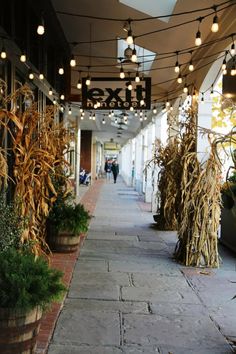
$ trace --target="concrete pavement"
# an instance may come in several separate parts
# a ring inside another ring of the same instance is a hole
[[[49,349],[48,354],[151,354],[155,353],[170,354],[229,354],[233,352],[232,341],[236,340],[236,300],[230,300],[236,292],[236,277],[235,256],[222,248],[223,263],[220,270],[199,269],[183,267],[171,259],[176,240],[175,232],[156,231],[152,226],[152,214],[141,207],[140,198],[134,190],[128,187],[118,178],[117,184],[105,182],[102,189],[84,246],[76,266],[66,302],[58,321]]]

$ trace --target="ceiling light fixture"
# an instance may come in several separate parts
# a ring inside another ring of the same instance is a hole
[[[60,99],[62,100],[66,99],[65,98],[64,94],[61,94]]]
[[[51,95],[52,97],[53,92],[52,88],[50,88],[48,93],[50,97]]]
[[[72,113],[71,107],[69,107],[68,114],[71,115]]]
[[[157,110],[155,105],[153,108],[153,114],[157,114]]]
[[[39,74],[39,79],[42,80],[44,80],[44,74],[42,73]]]

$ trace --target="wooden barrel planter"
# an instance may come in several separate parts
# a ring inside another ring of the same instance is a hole
[[[77,250],[80,240],[80,235],[75,235],[71,233],[64,231],[65,232],[60,232],[56,234],[50,234],[48,238],[48,243],[51,250],[53,251],[65,253],[69,253],[74,252]]]
[[[42,318],[42,310],[38,307],[37,307],[31,311],[25,312],[8,308],[6,309],[0,308],[0,354],[31,354],[35,353],[37,336],[39,331],[41,316]]]

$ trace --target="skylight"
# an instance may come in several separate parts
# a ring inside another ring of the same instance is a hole
[[[133,8],[139,11],[149,15],[153,17],[165,15],[172,14],[173,11],[177,0],[158,0],[160,1],[154,0],[118,0],[125,5]],[[170,18],[168,16],[167,18],[160,19],[165,22],[168,22]]]
[[[156,55],[157,54],[153,52],[137,45],[136,43],[135,46],[138,58],[138,62],[140,63],[139,68],[140,72],[141,71],[146,75],[148,75],[151,68]],[[118,48],[117,49],[118,53],[117,57],[124,57],[124,52],[127,47],[128,46],[126,41],[122,39],[118,39],[117,44]],[[129,68],[136,71],[138,65],[134,64],[133,65],[133,66]]]

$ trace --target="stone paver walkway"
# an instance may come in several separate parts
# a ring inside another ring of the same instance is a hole
[[[152,228],[152,214],[140,206],[140,198],[134,190],[128,187],[119,179],[117,185],[106,181],[102,187],[88,235],[75,268],[71,285],[64,307],[60,315],[49,349],[48,354],[151,354],[155,353],[170,354],[229,354],[234,351],[226,338],[234,340],[236,335],[236,300],[230,300],[236,292],[236,272],[234,256],[223,250],[223,264],[220,270],[212,270],[187,268],[175,263],[172,257],[177,235],[173,232],[161,232]]]

